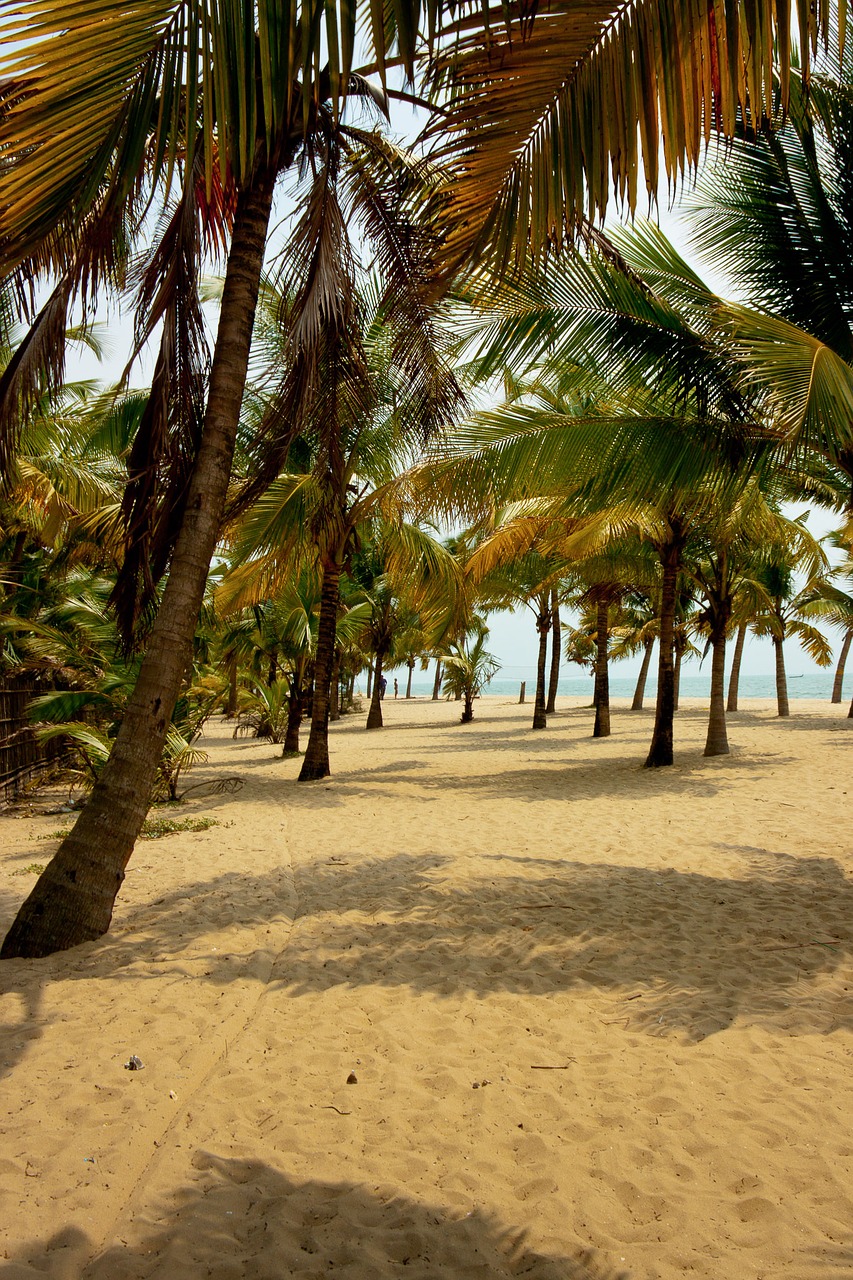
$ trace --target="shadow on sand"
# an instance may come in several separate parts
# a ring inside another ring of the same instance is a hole
[[[444,857],[400,854],[351,865],[339,858],[305,868],[297,877],[299,919],[310,927],[296,932],[274,965],[269,980],[292,997],[336,987],[405,986],[443,996],[501,991],[542,997],[595,989],[614,998],[614,1019],[624,1019],[633,1032],[697,1042],[730,1026],[736,1018],[786,1034],[853,1029],[853,993],[825,1000],[810,985],[832,974],[853,952],[853,886],[833,858],[802,858],[745,847],[720,846],[747,858],[750,872],[739,879],[662,869],[506,856],[481,857],[482,877],[463,889],[447,875]],[[23,1030],[28,1038],[39,1035],[39,987],[53,974],[67,980],[162,977],[165,968],[180,972],[184,955],[220,910],[248,927],[243,950],[238,936],[229,954],[192,955],[205,966],[198,979],[219,986],[243,978],[258,923],[275,917],[284,889],[271,878],[229,872],[209,881],[186,887],[124,915],[121,932],[46,961],[8,961],[0,970],[6,990],[17,992],[24,1007],[23,1020],[3,1029],[5,1066],[12,1066]]]
[[[12,1280],[44,1274],[81,1276],[81,1280],[136,1280],[198,1276],[224,1280],[239,1276],[259,1280],[319,1280],[323,1277],[424,1280],[457,1280],[461,1275],[499,1280],[522,1276],[529,1280],[630,1280],[626,1271],[617,1272],[580,1246],[572,1256],[547,1256],[528,1246],[523,1232],[503,1225],[494,1214],[478,1209],[458,1218],[446,1209],[396,1194],[394,1188],[369,1188],[348,1183],[298,1182],[260,1160],[225,1158],[198,1150],[192,1160],[198,1175],[152,1212],[157,1225],[144,1233],[137,1244],[112,1244],[86,1265],[92,1247],[79,1229],[69,1228],[44,1241],[31,1243],[6,1264],[2,1274]]]

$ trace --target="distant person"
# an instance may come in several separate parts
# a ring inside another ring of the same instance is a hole
[[[398,681],[395,677],[394,682],[394,697],[396,701],[398,694]]]
[[[383,676],[379,680],[380,700],[384,699],[385,694],[387,685],[387,679]]]

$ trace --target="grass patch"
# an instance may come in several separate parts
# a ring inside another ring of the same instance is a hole
[[[139,838],[148,839],[158,839],[169,835],[187,831],[194,832],[202,832],[220,824],[213,818],[195,818],[179,819],[158,818],[154,819],[148,819],[144,822]]]
[[[217,819],[201,817],[181,819],[159,818],[146,819],[140,833],[140,839],[152,840],[187,831],[192,832],[202,832],[220,824]],[[53,831],[37,837],[40,840],[61,840],[69,834],[70,828]],[[23,872],[17,872],[13,874],[23,874]],[[43,868],[38,867],[39,873]]]
[[[31,863],[25,867],[17,869],[11,872],[12,875],[19,876],[29,874],[40,875],[45,869],[43,864]]]

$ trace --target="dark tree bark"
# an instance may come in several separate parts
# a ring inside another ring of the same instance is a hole
[[[654,638],[644,641],[644,654],[633,697],[631,711],[637,711],[643,710],[646,684],[654,645]]]
[[[557,590],[553,589],[551,595],[551,613],[552,617],[551,628],[552,645],[548,697],[546,708],[546,714],[555,713],[561,661],[561,625],[559,613],[559,603]]]
[[[228,687],[228,697],[226,707],[225,715],[227,719],[234,719],[237,713],[238,697],[238,685],[237,681],[238,667],[236,656],[228,661],[227,667]]]
[[[464,707],[461,719],[461,723],[468,723],[472,722],[474,717],[473,704],[473,694],[466,688],[464,692]]]
[[[673,708],[676,713],[679,709],[680,695],[680,683],[683,659],[686,647],[686,642],[682,634],[676,633],[674,641],[674,677]]]
[[[730,674],[726,711],[735,713],[738,709],[739,682],[742,659],[747,631],[747,624],[743,623],[738,629]]]
[[[302,693],[298,677],[294,675],[289,688],[287,723],[283,749],[283,756],[296,756],[299,751],[299,733],[302,720]]]
[[[270,656],[268,672],[268,677],[267,684],[271,687],[278,677],[278,657],[276,652],[273,652]]]
[[[432,695],[432,700],[439,700],[442,678],[442,666],[441,661],[437,659],[436,662],[436,670]]]
[[[844,636],[835,673],[831,700],[832,704],[840,704],[842,700],[843,681],[847,659],[853,639],[853,630],[848,630]]]
[[[551,627],[551,616],[548,594],[539,597],[539,610],[536,622],[539,640],[537,667],[537,678],[532,729],[539,729],[547,727],[545,690],[546,686],[546,671],[548,638]]]
[[[330,687],[330,721],[336,721],[340,719],[340,690],[339,686],[341,659],[340,651],[336,649],[332,667]]]
[[[790,714],[784,656],[784,637],[773,635],[773,642],[775,657],[775,672],[777,703],[777,713],[779,717],[789,717]]]
[[[606,595],[600,595],[597,602],[595,684],[594,699],[596,712],[593,733],[594,738],[610,736],[611,730],[610,718],[608,650],[609,634],[609,601]]]
[[[329,557],[324,563],[316,650],[314,662],[314,687],[309,738],[298,781],[318,780],[330,774],[328,742],[328,728],[330,708],[330,689],[336,642],[336,631],[340,586],[341,566],[334,557]]]
[[[674,628],[678,579],[684,542],[684,538],[679,523],[671,520],[672,538],[659,552],[663,571],[659,647],[658,682],[654,731],[645,767],[665,767],[673,764],[673,728],[675,705]]]
[[[373,663],[369,662],[367,670],[368,672],[367,679],[366,696],[369,701],[372,696],[373,673],[374,671]]]
[[[375,662],[373,692],[366,725],[367,729],[383,728],[383,719],[381,705],[381,686],[383,667],[383,653],[377,652]]]
[[[725,704],[725,663],[726,635],[730,614],[730,602],[724,601],[714,610],[711,635],[712,659],[709,722],[704,755],[709,756],[729,754],[729,746],[727,737]]]
[[[412,689],[412,681],[415,664],[414,660],[409,659],[407,664],[408,666],[408,676],[405,697],[408,701],[412,696],[411,687]]]
[[[0,952],[2,958],[43,956],[102,936],[110,926],[114,902],[147,811],[169,723],[192,650],[193,638],[212,556],[221,526],[247,370],[252,329],[268,228],[275,175],[267,170],[239,197],[228,260],[202,436],[189,485],[187,502],[160,608],[148,639],[140,671],[109,759],[75,825],[41,876],[15,919]]]

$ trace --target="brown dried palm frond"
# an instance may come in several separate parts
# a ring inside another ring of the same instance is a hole
[[[122,506],[126,529],[124,558],[111,599],[125,644],[132,645],[140,614],[146,611],[165,571],[183,515],[188,483],[202,430],[209,362],[200,297],[200,270],[205,242],[214,247],[223,244],[233,211],[233,193],[227,185],[205,192],[201,148],[185,177],[180,197],[159,226],[151,253],[135,269],[136,334],[132,361],[159,325],[160,343],[150,390],[127,462],[128,476]]]

